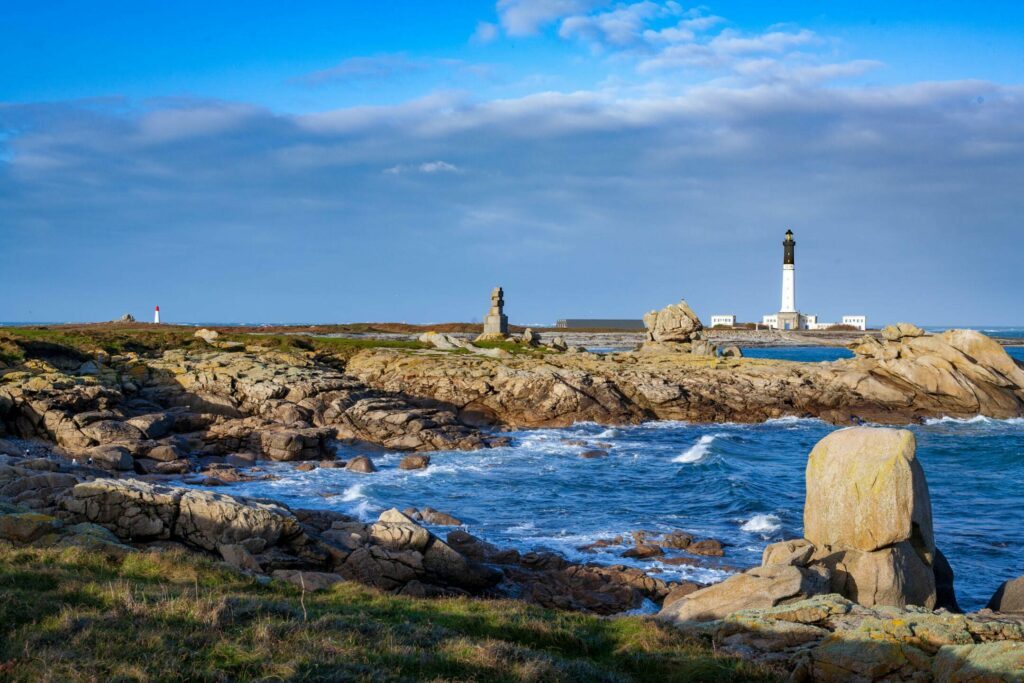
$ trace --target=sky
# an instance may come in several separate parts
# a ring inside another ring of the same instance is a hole
[[[492,287],[501,284],[512,323],[551,323],[565,317],[635,318],[685,297],[706,322],[714,313],[754,320],[779,308],[783,232],[797,235],[797,307],[826,321],[863,313],[873,326],[903,320],[929,325],[1024,325],[1020,278],[1024,243],[1024,3],[724,1],[693,4],[671,0],[550,0],[338,2],[6,2],[0,15],[0,321],[107,321],[128,312],[143,320],[160,304],[164,322],[482,321]]]

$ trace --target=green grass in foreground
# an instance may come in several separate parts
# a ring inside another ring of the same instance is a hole
[[[0,544],[0,679],[18,681],[229,680],[590,681],[613,680],[662,681],[772,680],[771,672],[712,652],[666,627],[638,617],[610,619],[549,611],[514,602],[460,599],[420,600],[386,595],[355,584],[342,584],[327,592],[306,594],[288,584],[261,585],[200,558],[179,552],[139,552],[117,560],[83,549],[17,549]]]

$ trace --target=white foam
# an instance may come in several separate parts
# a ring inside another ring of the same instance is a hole
[[[356,484],[349,487],[342,493],[341,500],[345,502],[353,502],[357,500],[366,499],[367,495],[363,491],[364,484]]]
[[[360,520],[366,520],[377,515],[371,513],[373,513],[380,508],[371,503],[369,499],[364,499],[359,502],[352,511]]]
[[[704,435],[699,438],[698,442],[681,454],[673,459],[673,462],[680,463],[693,463],[698,462],[705,458],[710,451],[711,446],[718,435]]]
[[[777,515],[771,514],[757,514],[747,521],[741,526],[741,530],[753,533],[763,533],[768,534],[773,533],[781,529],[781,520]]]
[[[1017,425],[1024,424],[1024,418],[1017,417],[1001,419],[993,418],[981,415],[977,415],[969,418],[958,418],[946,416],[939,418],[929,418],[924,421],[924,425],[955,424],[961,424],[965,425],[974,424],[996,424]]]
[[[807,418],[795,416],[782,416],[784,417],[772,418],[765,420],[764,424],[777,425],[796,425],[805,424],[809,425],[816,424],[826,424],[818,418]]]
[[[614,438],[619,436],[620,434],[619,430],[614,428],[608,428],[595,435],[595,438]]]

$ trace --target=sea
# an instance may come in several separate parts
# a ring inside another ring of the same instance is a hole
[[[759,563],[764,546],[774,541],[801,537],[805,466],[810,449],[836,427],[818,420],[789,417],[756,424],[696,424],[662,421],[620,428],[584,423],[561,429],[510,431],[511,445],[479,452],[433,452],[430,468],[411,472],[398,469],[401,452],[369,453],[380,470],[370,476],[333,468],[299,472],[286,463],[266,466],[278,479],[232,485],[232,494],[277,498],[292,506],[336,510],[373,521],[386,508],[431,507],[456,516],[467,531],[501,547],[556,551],[575,561],[634,565],[667,579],[712,582]],[[997,420],[978,417],[971,419],[937,418],[912,427],[930,490],[937,544],[953,566],[960,605],[967,610],[982,609],[1002,581],[1024,575],[1024,419]],[[695,566],[620,558],[626,546],[585,549],[589,544],[640,530],[659,532],[678,530],[727,543],[725,557]],[[747,355],[809,361],[831,361],[841,349],[789,347],[747,349]],[[593,448],[607,450],[608,457],[584,459],[580,453]],[[338,445],[339,458],[366,453]]]

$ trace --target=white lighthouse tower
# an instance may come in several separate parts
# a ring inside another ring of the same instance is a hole
[[[797,312],[795,304],[795,257],[794,259],[795,243],[792,230],[787,230],[784,243],[784,255],[781,305],[780,312],[787,313]]]
[[[787,230],[785,234],[782,280],[781,304],[777,322],[777,328],[785,330],[799,329],[801,325],[800,315],[797,310],[795,300],[795,243],[792,230]]]
[[[160,324],[160,309],[158,305],[155,307],[154,318],[154,324]]]

